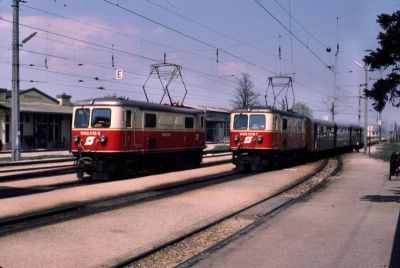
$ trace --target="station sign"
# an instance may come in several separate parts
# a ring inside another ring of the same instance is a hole
[[[123,69],[116,69],[115,76],[116,79],[118,80],[122,80],[123,78]]]

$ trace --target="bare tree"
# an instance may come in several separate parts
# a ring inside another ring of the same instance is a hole
[[[235,109],[247,109],[259,104],[258,97],[259,99],[259,94],[253,90],[253,83],[250,79],[250,78],[249,74],[245,73],[243,73],[241,77],[236,81],[237,83],[235,100],[234,98],[233,103]]]

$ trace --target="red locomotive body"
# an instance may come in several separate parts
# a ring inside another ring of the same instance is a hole
[[[288,152],[292,153],[297,151],[302,152],[306,149],[307,144],[306,139],[306,117],[295,113],[291,113],[267,108],[256,108],[249,110],[240,110],[234,111],[231,115],[231,125],[230,146],[233,152],[233,160],[236,165],[242,167],[246,170],[253,169],[257,169],[258,167],[265,166],[273,159]]]
[[[324,152],[334,152],[362,147],[362,128],[352,125],[336,124],[332,122],[317,120],[313,120],[303,115],[296,113],[267,108],[254,108],[246,110],[236,110],[231,113],[230,140],[230,147],[233,152],[233,162],[239,170],[249,171],[252,170],[259,170],[274,163],[280,159],[287,160],[302,156]]]
[[[161,166],[166,163],[176,162],[180,164],[185,161],[192,163],[201,164],[202,152],[205,146],[204,135],[204,113],[199,110],[188,108],[115,98],[99,98],[75,103],[74,108],[72,131],[73,140],[71,146],[73,154],[78,157],[78,177],[83,177],[85,172],[89,175],[97,171],[107,175],[119,173],[123,170],[130,169],[137,169],[148,166]]]

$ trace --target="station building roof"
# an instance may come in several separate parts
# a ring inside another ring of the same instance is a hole
[[[69,102],[70,96],[64,94],[60,95],[57,95],[58,100],[35,88],[29,88],[31,89],[21,90],[20,93],[20,111],[23,112],[41,113],[64,114],[72,114],[72,106]],[[0,87],[0,109],[2,108],[7,110],[11,109],[12,105],[11,98],[11,91]],[[62,101],[65,99],[66,101]]]

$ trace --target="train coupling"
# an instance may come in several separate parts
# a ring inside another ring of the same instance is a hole
[[[236,169],[241,172],[261,171],[262,170],[261,159],[259,156],[256,156],[246,153],[234,156],[234,160],[233,161],[236,166]]]
[[[93,159],[89,157],[82,157],[78,159],[77,160],[75,163],[77,176],[79,179],[83,179],[85,174],[87,174],[90,178],[95,169],[96,161]]]

